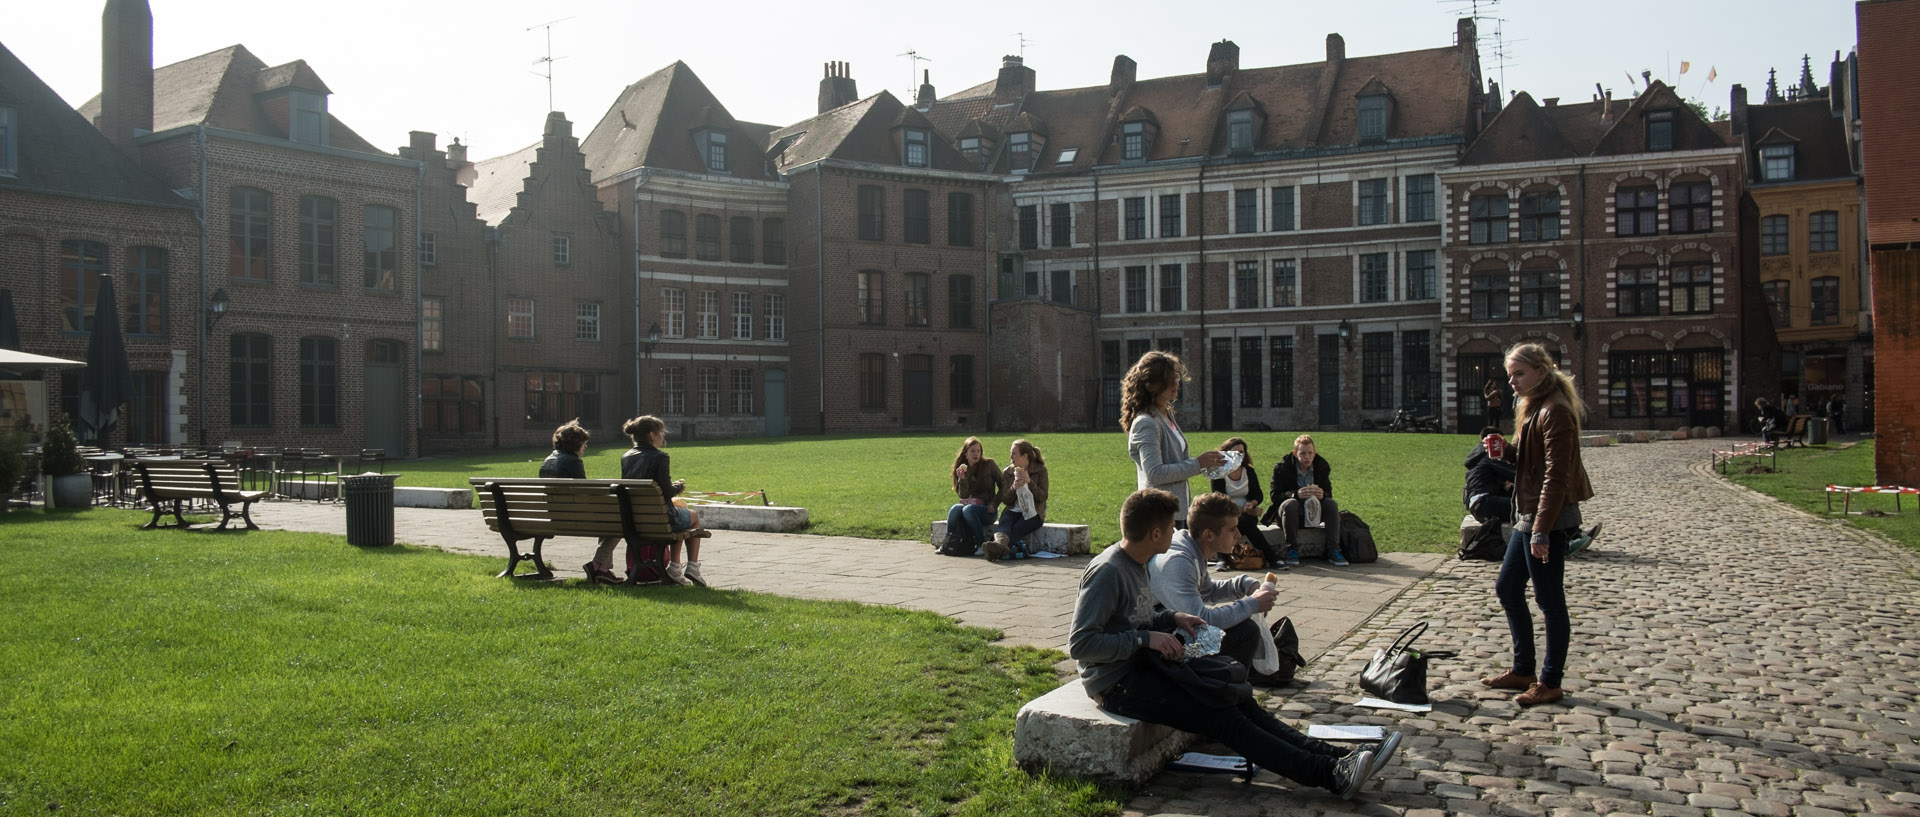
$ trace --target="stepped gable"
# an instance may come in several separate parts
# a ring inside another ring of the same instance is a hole
[[[190,204],[125,154],[91,124],[91,119],[74,110],[7,48],[0,43],[0,105],[16,109],[23,121],[34,123],[17,131],[17,175],[0,177],[0,190],[30,191],[59,195],[186,208]]]
[[[1766,145],[1788,143],[1795,144],[1794,172],[1796,180],[1844,178],[1856,175],[1849,160],[1846,125],[1843,119],[1833,115],[1828,99],[1823,97],[1796,101],[1752,106],[1748,107],[1748,132],[1757,135],[1749,150],[1749,167],[1758,167],[1759,148]]]
[[[242,45],[235,45],[154,69],[154,133],[182,127],[203,126],[288,139],[287,127],[275,121],[260,103],[260,95],[294,87],[330,96],[331,91],[303,59],[271,68]],[[328,111],[328,146],[356,152],[392,155],[375,147]],[[80,113],[91,121],[101,110],[98,95],[80,107]]]
[[[498,226],[511,211],[530,174],[530,168],[543,142],[536,142],[524,148],[505,155],[482,160],[474,165],[475,179],[469,187],[468,197],[474,203],[477,217],[489,225]]]
[[[708,171],[693,133],[704,128],[728,133],[731,178],[770,180],[758,158],[763,152],[771,126],[738,122],[685,62],[678,61],[627,86],[580,145],[594,184],[628,171],[643,167],[704,174]]]

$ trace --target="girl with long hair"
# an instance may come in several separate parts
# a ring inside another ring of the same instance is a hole
[[[1031,551],[1024,540],[1044,525],[1049,482],[1047,468],[1040,450],[1029,441],[1023,438],[1014,440],[1010,447],[1010,463],[1002,473],[1003,490],[998,498],[1002,509],[993,539],[986,547],[988,559],[995,560],[1013,555],[1021,559]]]
[[[993,460],[984,457],[982,443],[977,437],[968,437],[963,441],[950,472],[951,482],[958,501],[950,507],[947,519],[947,534],[949,538],[960,536],[969,547],[968,553],[985,541],[994,521],[994,508],[1004,488],[1001,471]]]
[[[1175,526],[1184,529],[1189,497],[1188,480],[1205,470],[1219,465],[1226,460],[1220,451],[1205,451],[1197,457],[1188,457],[1187,440],[1177,422],[1174,408],[1182,383],[1188,379],[1187,370],[1177,357],[1164,351],[1148,351],[1134,365],[1123,380],[1121,426],[1128,430],[1128,452],[1136,465],[1137,489],[1151,487],[1166,491],[1178,499]]]

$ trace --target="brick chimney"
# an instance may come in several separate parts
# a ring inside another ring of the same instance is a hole
[[[1343,37],[1337,33],[1330,33],[1326,40],[1326,61],[1332,63],[1338,63],[1344,60],[1345,49]]]
[[[1733,84],[1730,96],[1730,122],[1732,135],[1738,140],[1746,135],[1749,120],[1748,99],[1748,93],[1743,84]]]
[[[850,63],[834,61],[826,63],[824,77],[820,85],[818,100],[818,113],[823,113],[859,100],[855,80],[850,76]]]
[[[1111,69],[1109,88],[1111,97],[1126,93],[1135,81],[1137,74],[1137,63],[1125,55],[1116,55]]]
[[[930,81],[930,70],[923,70],[923,81],[918,90],[916,97],[916,107],[922,111],[930,109],[936,100],[935,88]]]
[[[1234,42],[1224,39],[1211,46],[1207,62],[1207,86],[1212,89],[1221,86],[1227,77],[1238,69],[1240,50]]]
[[[102,19],[102,80],[101,109],[95,123],[97,128],[124,151],[133,153],[135,132],[149,132],[154,128],[153,111],[152,16],[147,0],[108,0]]]
[[[1018,99],[1033,91],[1036,85],[1036,72],[1025,66],[1023,57],[1014,55],[1005,55],[997,78],[994,97],[996,103],[1007,102]]]
[[[423,160],[436,149],[437,135],[431,132],[417,131],[409,131],[409,150],[413,158]]]

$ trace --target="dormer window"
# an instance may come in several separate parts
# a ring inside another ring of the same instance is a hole
[[[959,149],[964,152],[973,153],[977,153],[981,148],[981,141],[979,137],[962,137],[959,141]]]
[[[1795,153],[1793,145],[1770,145],[1762,147],[1760,151],[1761,163],[1761,177],[1763,181],[1782,181],[1793,180],[1795,171]]]
[[[1243,109],[1229,112],[1227,121],[1228,129],[1228,151],[1235,153],[1252,152],[1254,139],[1254,111],[1250,109]]]
[[[17,148],[18,118],[13,108],[0,107],[0,176],[13,176],[17,174],[18,167]]]
[[[290,107],[289,138],[293,141],[306,144],[328,145],[328,129],[326,95],[300,90],[293,90],[288,93]]]
[[[1646,125],[1647,130],[1646,135],[1647,151],[1670,151],[1674,149],[1674,111],[1668,111],[1655,111],[1647,114]]]
[[[906,129],[904,133],[904,164],[909,167],[928,167],[929,139],[927,131],[918,129]]]
[[[1131,122],[1123,125],[1122,134],[1123,160],[1132,161],[1144,160],[1147,150],[1147,141],[1144,122]]]
[[[1009,169],[1015,173],[1024,173],[1032,168],[1032,134],[1025,132],[1008,134],[1007,150],[1009,161]]]
[[[1360,97],[1358,105],[1358,136],[1361,141],[1383,141],[1387,137],[1389,113],[1389,97],[1382,95]]]
[[[696,133],[696,142],[700,147],[707,171],[711,173],[725,174],[730,172],[727,145],[727,134],[723,131],[703,130]]]

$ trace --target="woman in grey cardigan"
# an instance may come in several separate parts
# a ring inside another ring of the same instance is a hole
[[[1188,456],[1187,440],[1178,425],[1173,407],[1178,398],[1182,382],[1188,379],[1187,370],[1177,357],[1163,351],[1149,351],[1137,361],[1124,379],[1121,424],[1129,433],[1128,452],[1136,465],[1137,489],[1151,487],[1166,491],[1179,500],[1175,526],[1184,529],[1186,509],[1189,502],[1188,480],[1226,460],[1220,451],[1206,451],[1196,458]]]

